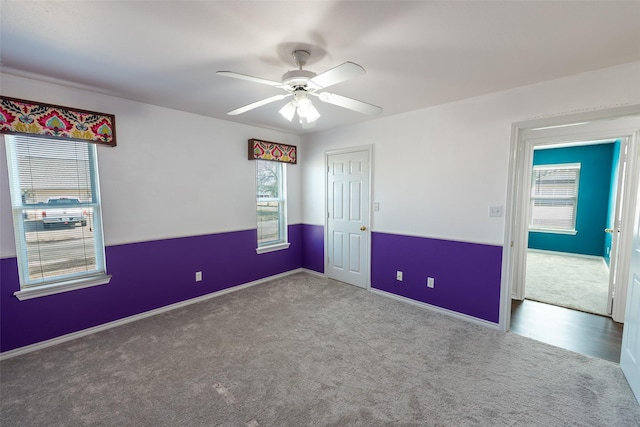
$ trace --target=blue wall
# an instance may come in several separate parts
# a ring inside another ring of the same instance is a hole
[[[612,186],[612,168],[615,144],[611,143],[602,144],[539,150],[534,151],[533,165],[576,163],[581,163],[576,222],[577,234],[573,235],[536,232],[529,232],[529,248],[573,253],[598,256],[604,256],[605,250],[605,230],[607,223],[610,190]]]

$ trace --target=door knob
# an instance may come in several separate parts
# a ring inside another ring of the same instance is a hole
[[[365,226],[361,226],[360,229],[361,231],[365,231],[366,229],[366,227]]]

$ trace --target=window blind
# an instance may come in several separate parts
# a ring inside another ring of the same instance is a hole
[[[556,165],[534,166],[533,173],[531,195],[531,203],[530,228],[535,229],[575,231],[580,164],[568,164],[566,165]]]
[[[83,142],[15,135],[6,135],[7,154],[14,226],[20,271],[21,288],[26,288],[71,281],[80,278],[105,274],[104,252],[96,154],[95,144]]]

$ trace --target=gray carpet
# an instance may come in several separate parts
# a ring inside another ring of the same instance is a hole
[[[372,293],[358,288],[300,273],[1,362],[1,426],[450,426],[640,426],[640,409],[617,364],[563,350],[514,334],[500,332]]]
[[[560,253],[529,251],[527,255],[525,298],[554,305],[565,307],[590,313],[608,316],[607,308],[609,272],[603,260],[565,255]]]

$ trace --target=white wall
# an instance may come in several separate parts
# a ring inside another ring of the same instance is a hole
[[[118,146],[114,148],[100,147],[98,152],[104,213],[105,239],[107,245],[255,228],[253,163],[246,160],[246,140],[255,137],[299,146],[300,164],[288,167],[289,200],[288,223],[324,224],[324,152],[330,149],[373,144],[373,201],[380,202],[380,211],[373,213],[372,230],[377,231],[494,244],[503,244],[504,218],[488,218],[488,206],[506,204],[508,158],[512,123],[542,117],[640,103],[640,62],[620,66],[487,95],[303,137],[272,131],[3,74],[0,78],[2,95],[116,114]],[[15,255],[6,169],[4,143],[0,146],[0,257]]]
[[[247,160],[247,139],[256,138],[299,146],[299,137],[289,134],[125,100],[38,81],[0,74],[2,94],[6,96],[113,114],[116,118],[117,147],[98,147],[98,157],[105,240],[106,245],[251,229],[256,227],[255,200],[255,163]],[[15,256],[15,249],[7,177],[5,148],[2,142],[0,151],[0,257]],[[288,220],[290,224],[301,223],[300,184],[301,165],[288,165]]]
[[[383,118],[344,128],[302,137],[303,189],[303,223],[320,225],[324,223],[324,187],[324,154],[326,150],[369,144],[373,145],[372,201],[381,203],[379,212],[373,212],[373,231],[500,245],[504,239],[504,218],[488,217],[488,206],[493,205],[505,206],[506,198],[512,123],[526,120],[640,103],[640,61],[624,65],[482,96],[404,114]]]

